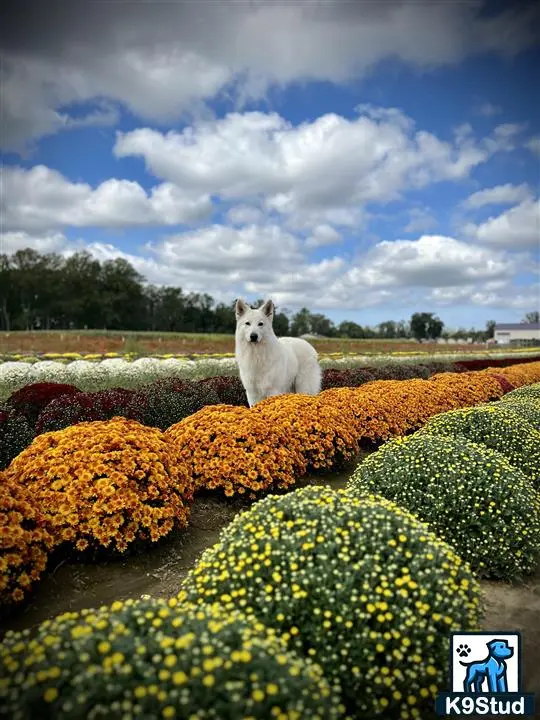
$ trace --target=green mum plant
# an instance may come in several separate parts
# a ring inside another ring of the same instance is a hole
[[[512,398],[511,396],[509,399],[503,398],[497,403],[498,404],[507,409],[528,422],[532,427],[539,431],[540,431],[540,399],[536,399],[531,397],[518,397]]]
[[[450,411],[432,417],[420,432],[425,433],[457,437],[461,436],[499,452],[507,458],[510,463],[521,470],[540,487],[540,432],[536,430],[523,418],[517,417],[515,413],[505,408],[503,404],[481,406]]]
[[[455,629],[476,629],[479,616],[479,587],[469,567],[451,549],[408,512],[386,500],[373,496],[361,499],[322,487],[309,487],[281,496],[269,496],[238,516],[222,531],[219,542],[204,553],[198,564],[185,579],[178,599],[201,604],[219,603],[229,612],[235,608],[258,617],[261,622],[282,634],[292,649],[318,662],[330,682],[339,683],[347,710],[354,718],[428,718],[433,712],[434,695],[446,681],[448,658],[448,634]]]
[[[419,432],[409,436],[388,442],[359,465],[348,482],[347,491],[356,496],[375,491],[401,505],[429,524],[431,529],[452,544],[458,553],[482,576],[505,579],[512,579],[528,574],[536,568],[540,557],[540,497],[529,478],[499,453],[460,437],[438,436]]]
[[[535,383],[531,385],[525,385],[514,390],[503,397],[505,401],[525,398],[532,399],[540,400],[540,383]]]
[[[174,598],[168,601],[144,598],[138,601],[115,602],[110,607],[65,614],[41,624],[32,639],[28,631],[7,633],[0,647],[0,704],[11,720],[73,720],[103,718],[121,718],[214,720],[317,718],[323,720],[343,717],[339,697],[324,678],[320,667],[288,649],[285,642],[259,622],[216,607],[195,608],[179,605]]]

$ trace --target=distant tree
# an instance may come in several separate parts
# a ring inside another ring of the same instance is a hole
[[[360,339],[365,337],[365,333],[364,328],[358,324],[354,322],[350,321],[342,321],[338,327],[337,332],[340,337],[344,337],[354,339]]]
[[[290,334],[297,337],[311,332],[311,314],[309,310],[304,307],[293,316],[290,327]]]
[[[485,335],[486,339],[490,339],[494,337],[494,334],[496,322],[493,320],[488,320],[486,323]]]
[[[381,323],[377,326],[378,336],[385,339],[392,339],[397,337],[397,323],[391,320],[389,321],[385,321]]]
[[[539,323],[540,321],[540,312],[538,311],[532,311],[527,313],[526,313],[524,317],[521,322],[524,323]]]
[[[412,336],[420,342],[427,340],[435,340],[441,336],[445,324],[436,316],[432,313],[422,312],[424,313],[414,313],[411,317],[410,324]]]
[[[458,328],[457,330],[452,333],[452,338],[456,340],[461,341],[466,340],[468,336],[467,331],[463,328]]]
[[[233,307],[230,304],[218,303],[213,311],[214,319],[214,332],[219,333],[226,333],[224,334],[234,333],[236,326],[236,320]]]
[[[289,320],[287,316],[284,312],[279,312],[274,315],[274,319],[273,324],[274,331],[277,336],[281,337],[285,336],[289,334]]]
[[[410,337],[410,328],[408,323],[404,320],[400,320],[396,325],[396,337],[401,338],[406,338]]]
[[[310,322],[311,332],[322,336],[331,337],[337,333],[333,322],[323,314],[318,313],[310,315]]]

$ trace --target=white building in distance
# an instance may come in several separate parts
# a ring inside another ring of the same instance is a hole
[[[496,324],[494,330],[494,340],[499,344],[529,346],[540,345],[540,323],[510,323],[506,324]]]

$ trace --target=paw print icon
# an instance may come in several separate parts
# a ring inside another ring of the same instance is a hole
[[[464,658],[468,657],[471,651],[471,648],[466,644],[461,644],[457,646],[456,651],[459,656],[460,657],[464,657]]]

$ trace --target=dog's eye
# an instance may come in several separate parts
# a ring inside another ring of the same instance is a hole
[[[259,322],[258,325],[260,327],[262,327],[264,323],[263,322]]]
[[[250,326],[250,322],[248,322],[244,323],[248,326]]]

